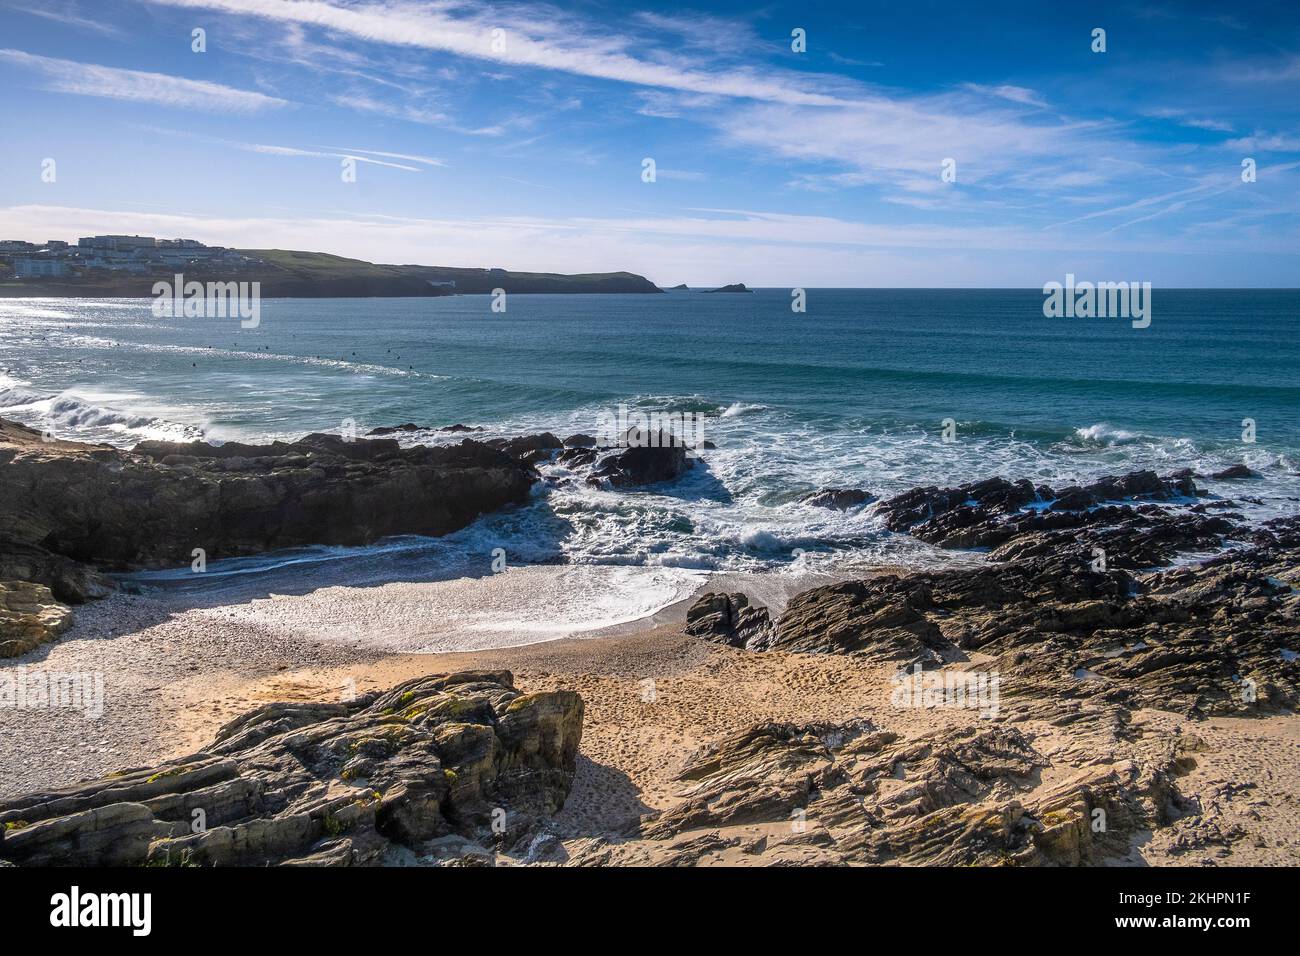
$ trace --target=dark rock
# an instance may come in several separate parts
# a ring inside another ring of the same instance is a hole
[[[1046,486],[1035,487],[1027,481],[1011,482],[998,478],[950,489],[928,488],[915,489],[881,503],[876,510],[891,531],[904,531],[935,546],[960,549],[995,548],[1023,534],[1100,527],[1128,522],[1132,526],[1161,525],[1170,544],[1182,536],[1191,546],[1203,543],[1207,526],[1197,523],[1179,531],[1179,519],[1158,509],[1144,511],[1125,505],[1100,506],[1116,500],[1165,501],[1200,494],[1190,478],[1173,476],[1163,479],[1148,471],[1103,479],[1085,487],[1072,486],[1056,491]],[[1232,529],[1226,522],[1220,524],[1220,534]]]
[[[563,445],[567,448],[594,448],[598,443],[595,437],[585,434],[580,433],[569,436],[563,440]]]
[[[208,560],[309,544],[361,545],[392,534],[443,535],[462,528],[483,513],[526,500],[536,473],[508,456],[471,440],[446,448],[415,447],[403,450],[394,439],[345,440],[337,435],[311,434],[298,441],[266,445],[142,442],[131,452],[70,442],[44,443],[36,431],[0,421],[0,527],[5,528],[0,568],[23,569],[26,579],[51,586],[64,601],[101,596],[109,581],[93,572],[76,573],[69,561],[113,569],[188,565],[193,548],[204,548]]]
[[[1282,576],[1294,577],[1298,551],[1266,547],[1230,552],[1202,564],[1136,576],[1120,570],[1095,570],[1084,555],[1046,545],[1044,554],[1012,562],[991,562],[976,568],[886,576],[814,589],[792,598],[765,648],[863,655],[924,665],[953,659],[957,649],[995,656],[1008,696],[1036,701],[1094,700],[1179,711],[1194,716],[1271,713],[1293,708],[1300,699],[1300,624],[1295,593]]]
[[[935,666],[956,655],[956,649],[923,611],[930,603],[924,587],[910,593],[901,588],[887,600],[880,600],[880,592],[868,581],[847,581],[805,591],[791,599],[767,641],[755,641],[752,649],[820,653],[852,654],[874,660]]]
[[[409,422],[396,426],[382,426],[374,428],[367,433],[368,436],[383,436],[405,432],[411,432],[423,430],[421,426]]]
[[[988,541],[975,541],[983,535],[971,529],[991,530],[1032,504],[1044,505],[1051,501],[1051,511],[1076,512],[1107,502],[1135,499],[1159,501],[1196,496],[1199,492],[1189,476],[1160,478],[1152,471],[1140,471],[1121,476],[1104,478],[1085,487],[1072,486],[1057,492],[1046,486],[1036,487],[1026,480],[1011,482],[1002,478],[994,478],[954,488],[925,487],[911,490],[882,502],[877,509],[889,530],[910,533],[944,547],[987,547]],[[919,534],[915,526],[926,525]]]
[[[396,847],[420,852],[426,841],[454,834],[484,844],[516,844],[563,805],[573,780],[583,715],[583,700],[568,690],[521,695],[507,671],[421,677],[346,704],[269,704],[228,723],[206,751],[148,768],[0,803],[0,858],[21,865],[344,865],[389,862]],[[490,829],[495,809],[504,811],[505,832],[498,836]]]
[[[486,444],[528,464],[548,458],[552,452],[564,447],[563,442],[552,433],[547,432],[538,434],[507,439],[491,439]]]
[[[588,484],[598,486],[607,481],[612,487],[633,487],[675,480],[695,465],[685,447],[675,442],[672,435],[662,431],[655,436],[640,435],[629,431],[629,447],[603,459],[587,480]]]
[[[451,425],[441,427],[437,431],[452,433],[461,433],[480,432],[484,430],[482,427],[472,426],[468,426],[460,423],[456,423]]]
[[[687,613],[686,633],[738,648],[754,648],[765,644],[770,638],[771,622],[767,608],[750,605],[748,597],[742,593],[720,593],[708,592],[695,601]]]
[[[720,288],[711,290],[703,290],[708,293],[747,293],[752,292],[742,283],[730,284]]]
[[[1217,480],[1230,480],[1260,478],[1259,474],[1244,464],[1236,464],[1227,468],[1209,475],[1209,478]]]
[[[78,561],[52,553],[37,545],[0,537],[0,580],[40,582],[48,586],[56,599],[65,603],[78,604],[108,596],[114,589],[114,581],[109,577]]]
[[[810,505],[844,511],[876,500],[875,496],[863,490],[857,489],[826,489],[803,496],[800,501]]]
[[[556,462],[571,467],[575,467],[589,465],[595,462],[600,453],[595,448],[571,447],[564,450],[556,457]]]

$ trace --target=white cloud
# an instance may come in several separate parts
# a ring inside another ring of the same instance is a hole
[[[1253,135],[1228,141],[1225,145],[1229,148],[1233,149],[1275,152],[1300,152],[1300,136],[1281,134],[1265,134],[1258,131]]]
[[[1036,91],[1027,88],[1011,85],[988,86],[974,83],[967,83],[962,85],[963,89],[975,93],[1039,108],[1045,108],[1048,104]]]
[[[150,0],[168,6],[214,10],[237,15],[254,16],[284,23],[314,26],[367,41],[434,50],[509,65],[557,70],[572,74],[645,86],[801,105],[844,105],[848,99],[824,88],[833,81],[793,71],[741,68],[723,71],[700,69],[687,59],[666,56],[652,61],[626,53],[631,39],[596,32],[589,20],[563,20],[551,10],[546,17],[520,8],[452,16],[446,3],[407,4],[365,3],[341,5],[320,0],[287,3],[276,0]],[[503,30],[504,49],[493,51],[494,29]]]
[[[123,35],[122,31],[114,26],[80,16],[68,9],[45,9],[29,7],[14,7],[17,12],[61,23],[81,29],[87,30],[111,37],[119,37]]]
[[[1142,115],[1152,118],[1169,120],[1183,126],[1217,132],[1233,132],[1233,126],[1225,122],[1216,120],[1190,116],[1184,110],[1169,108],[1146,110]]]
[[[192,80],[168,75],[109,67],[35,55],[13,49],[0,49],[0,58],[43,76],[46,89],[63,93],[152,103],[170,107],[220,112],[249,113],[286,105],[286,100],[206,81]]]
[[[424,155],[416,154],[390,152],[360,148],[350,148],[327,146],[318,146],[314,148],[333,151],[331,155],[354,155],[358,153],[405,161],[414,162],[433,167],[444,167],[448,165],[442,160]]]

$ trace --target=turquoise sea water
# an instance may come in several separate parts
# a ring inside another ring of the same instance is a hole
[[[264,300],[256,330],[224,318],[154,319],[147,300],[0,300],[0,415],[47,427],[60,436],[130,445],[144,437],[259,439],[338,429],[349,419],[361,429],[401,423],[483,425],[495,434],[591,432],[620,402],[644,411],[703,412],[706,438],[719,445],[690,476],[673,487],[626,493],[591,490],[554,467],[531,507],[486,521],[436,548],[477,552],[498,542],[519,560],[704,569],[780,570],[796,559],[831,566],[939,559],[913,542],[880,532],[868,510],[841,514],[799,504],[800,495],[822,487],[860,487],[884,496],[921,484],[948,484],[996,475],[1060,483],[1138,468],[1211,470],[1245,460],[1265,477],[1245,484],[1208,483],[1212,490],[1235,497],[1253,519],[1294,512],[1300,499],[1300,291],[1155,290],[1151,327],[1135,330],[1126,319],[1047,319],[1038,290],[809,290],[806,314],[791,312],[789,289],[745,295],[509,296],[506,313],[493,313],[487,295],[424,299]],[[1257,441],[1242,442],[1243,419],[1254,419]],[[942,422],[955,421],[957,441],[941,441]],[[403,441],[448,441],[445,436],[419,432]]]

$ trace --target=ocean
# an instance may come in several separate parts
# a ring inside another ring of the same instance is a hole
[[[923,484],[949,485],[996,475],[1062,484],[1139,468],[1216,470],[1244,461],[1262,475],[1258,480],[1201,483],[1234,501],[1251,521],[1295,512],[1300,501],[1300,290],[1155,290],[1150,328],[1136,329],[1124,318],[1045,318],[1039,290],[807,290],[807,312],[792,312],[789,289],[760,289],[752,294],[510,295],[504,312],[493,312],[489,296],[400,299],[264,299],[257,329],[228,318],[155,318],[148,300],[0,299],[0,415],[52,430],[56,436],[128,446],[144,438],[257,440],[404,423],[484,426],[482,437],[587,432],[617,409],[703,414],[705,438],[717,445],[688,476],[673,485],[638,491],[594,490],[560,467],[548,466],[530,506],[492,516],[445,540],[395,539],[362,549],[317,549],[214,564],[203,587],[254,573],[288,586],[326,565],[331,583],[445,578],[480,568],[493,548],[504,548],[511,565],[563,565],[580,585],[569,601],[601,625],[634,618],[679,599],[718,572],[770,575],[969,560],[881,530],[868,508],[837,512],[800,503],[802,495],[823,488],[861,488],[883,497]],[[401,441],[456,442],[461,438],[422,430]],[[188,572],[182,570],[142,577],[161,584]],[[1256,441],[1243,441],[1250,419]]]

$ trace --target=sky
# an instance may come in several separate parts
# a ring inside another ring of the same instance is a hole
[[[0,237],[39,241],[102,233],[144,233],[240,247],[306,249],[383,262],[567,272],[634,271],[662,285],[743,282],[753,287],[1038,287],[1071,274],[1094,281],[1151,281],[1155,287],[1300,287],[1300,6],[1295,3],[872,3],[488,3],[448,0],[0,0]]]

